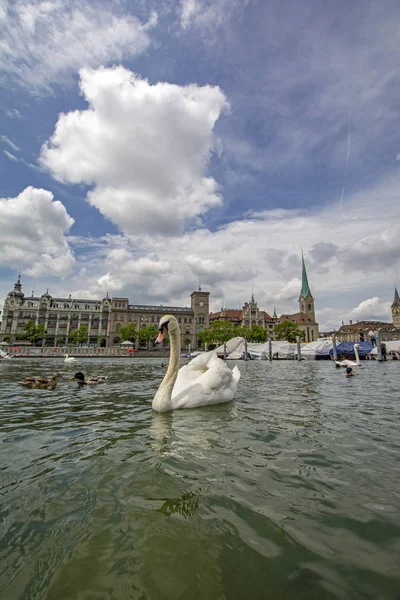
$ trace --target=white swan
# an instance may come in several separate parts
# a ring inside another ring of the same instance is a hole
[[[76,360],[74,357],[69,357],[68,354],[65,354],[64,357],[64,362],[66,363],[70,363]]]
[[[349,360],[346,359],[342,361],[335,361],[336,366],[339,367],[350,367],[361,366],[361,364],[358,352],[358,348],[360,348],[360,344],[354,344],[354,350],[356,358],[356,362]]]
[[[231,401],[235,397],[240,376],[240,372],[237,366],[231,371],[227,365],[219,358],[215,352],[205,352],[195,358],[188,364],[179,369],[180,349],[180,332],[178,323],[175,317],[171,315],[164,315],[160,321],[159,327],[160,333],[157,339],[157,343],[161,343],[168,332],[170,339],[170,358],[168,370],[155,395],[151,407],[158,412],[163,412],[185,408],[192,408],[227,402]]]

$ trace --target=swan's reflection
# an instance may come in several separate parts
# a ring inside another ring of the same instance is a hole
[[[169,454],[171,449],[171,441],[173,436],[172,427],[172,420],[173,418],[172,413],[157,413],[153,412],[152,419],[149,430],[153,438],[151,445],[156,451],[165,456]]]

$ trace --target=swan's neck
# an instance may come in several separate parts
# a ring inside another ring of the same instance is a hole
[[[170,341],[170,357],[168,369],[154,397],[152,404],[153,409],[159,412],[164,412],[172,410],[172,400],[171,402],[172,391],[178,374],[180,354],[180,335],[179,330],[175,330],[169,333]]]
[[[356,346],[354,349],[356,358],[356,362],[358,366],[360,363],[359,355],[358,353],[358,349]]]

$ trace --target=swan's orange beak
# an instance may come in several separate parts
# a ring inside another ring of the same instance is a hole
[[[166,326],[164,325],[163,325],[157,338],[156,341],[157,344],[162,343],[168,331]]]

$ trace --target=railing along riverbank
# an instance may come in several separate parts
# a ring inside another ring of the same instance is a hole
[[[13,358],[55,358],[62,359],[66,354],[70,357],[79,358],[79,357],[92,358],[125,358],[148,357],[164,357],[168,355],[170,351],[161,349],[154,350],[150,350],[113,347],[109,348],[93,347],[57,347],[53,348],[49,347],[9,347],[3,349]]]

